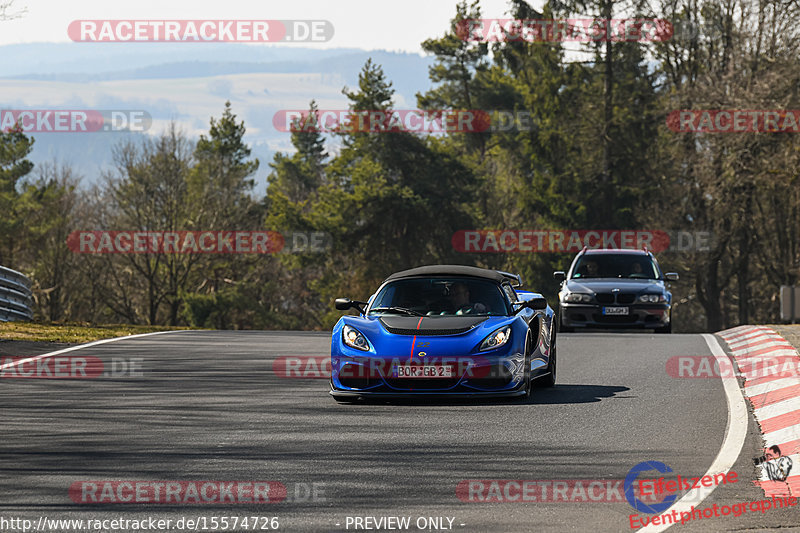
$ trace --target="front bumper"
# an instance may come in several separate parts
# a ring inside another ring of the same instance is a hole
[[[646,329],[661,328],[670,325],[670,304],[641,304],[619,305],[581,304],[560,304],[561,325],[572,328],[637,328]],[[603,315],[603,307],[626,307],[629,311],[627,315]]]
[[[526,387],[525,356],[519,352],[507,355],[483,355],[452,357],[426,357],[424,361],[415,359],[412,364],[408,358],[333,356],[331,363],[331,395],[343,397],[364,396],[379,396],[383,397],[420,395],[478,397],[484,397],[492,395],[509,396],[524,394]],[[437,378],[424,377],[402,378],[396,374],[396,365],[451,366],[453,376]]]
[[[460,399],[517,397],[525,395],[526,391],[524,387],[517,390],[499,391],[469,392],[458,391],[454,392],[446,391],[393,391],[389,392],[379,391],[348,391],[336,389],[332,385],[329,394],[334,397],[341,398],[374,398],[397,399],[414,397],[415,398],[437,398]]]

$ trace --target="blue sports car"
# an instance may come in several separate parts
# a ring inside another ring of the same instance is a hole
[[[367,302],[338,298],[335,307],[343,311],[355,308],[360,314],[343,316],[333,328],[331,350],[331,395],[338,401],[350,401],[362,397],[407,397],[412,395],[477,397],[498,396],[530,396],[533,380],[547,388],[555,385],[557,319],[541,294],[520,290],[521,280],[519,276],[504,272],[467,266],[439,265],[410,269],[389,276]]]

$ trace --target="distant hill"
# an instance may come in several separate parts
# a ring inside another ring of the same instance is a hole
[[[264,182],[270,161],[276,151],[291,149],[288,133],[276,131],[271,118],[278,109],[306,109],[311,99],[316,99],[321,108],[341,109],[348,104],[341,91],[344,86],[356,87],[360,70],[368,58],[381,65],[396,91],[396,106],[416,107],[415,93],[429,89],[428,70],[433,58],[382,50],[334,49],[322,50],[284,46],[261,46],[225,43],[34,43],[0,46],[0,108],[71,109],[134,109],[147,111],[154,119],[153,131],[160,131],[168,121],[175,120],[193,137],[207,131],[210,116],[220,116],[225,100],[231,100],[234,111],[248,129],[247,139],[262,163],[258,182]],[[117,132],[86,134],[34,134],[36,141],[32,159],[35,163],[54,159],[71,164],[92,183],[111,165],[111,147],[124,138],[138,135]]]

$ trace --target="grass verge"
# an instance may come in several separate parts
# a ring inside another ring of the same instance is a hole
[[[81,324],[46,324],[30,322],[0,322],[0,339],[5,340],[64,343],[84,343],[102,339],[152,332],[191,329],[187,328],[159,326],[117,325],[107,325],[93,326]]]

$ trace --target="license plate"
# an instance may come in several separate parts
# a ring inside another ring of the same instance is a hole
[[[451,366],[421,365],[404,365],[404,366],[395,366],[395,373],[397,378],[449,378],[453,377],[453,370]]]
[[[603,315],[629,315],[629,307],[603,307]]]

